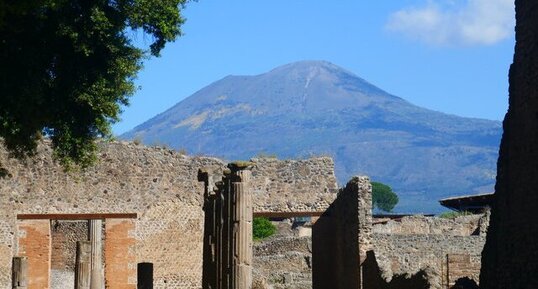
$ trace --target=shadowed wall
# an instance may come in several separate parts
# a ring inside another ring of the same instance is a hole
[[[538,223],[534,221],[538,205],[538,38],[538,0],[516,0],[516,42],[514,60],[509,73],[510,88],[509,107],[503,124],[504,128],[499,157],[495,198],[492,210],[490,227],[482,257],[481,288],[490,289],[499,288],[538,288]]]

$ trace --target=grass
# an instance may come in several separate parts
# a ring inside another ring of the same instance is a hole
[[[438,215],[439,218],[452,219],[462,216],[472,215],[472,213],[467,211],[446,211],[448,212],[444,212]]]

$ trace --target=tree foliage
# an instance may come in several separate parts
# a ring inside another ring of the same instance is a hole
[[[391,212],[395,206],[399,201],[398,196],[393,191],[391,187],[382,183],[376,182],[372,182],[372,199],[373,207],[386,212]]]
[[[276,232],[276,228],[267,218],[257,217],[253,219],[253,238],[256,240],[260,240],[268,237],[272,235]]]
[[[174,40],[181,35],[180,26],[184,21],[180,13],[186,0],[0,0],[0,135],[11,154],[18,157],[34,154],[39,138],[43,135],[51,139],[55,154],[64,164],[77,163],[86,166],[93,161],[96,147],[94,139],[111,135],[110,125],[118,120],[122,105],[128,105],[128,99],[135,91],[134,78],[142,66],[142,58],[150,55],[157,56],[166,43]],[[154,38],[147,51],[137,47],[128,38],[134,31],[140,31]]]

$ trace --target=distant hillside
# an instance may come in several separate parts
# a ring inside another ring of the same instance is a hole
[[[192,154],[206,154],[231,159],[247,159],[260,154],[276,155],[280,158],[299,158],[314,155],[329,155],[335,159],[337,177],[344,184],[351,175],[367,174],[374,180],[390,184],[400,196],[399,212],[437,212],[441,209],[436,201],[445,196],[492,191],[496,173],[496,163],[502,128],[500,122],[454,116],[419,107],[380,89],[350,72],[328,62],[316,61],[303,61],[282,66],[260,75],[252,76],[228,76],[205,87],[176,105],[123,135],[125,139],[139,138],[146,144],[167,144],[172,147],[185,149]]]

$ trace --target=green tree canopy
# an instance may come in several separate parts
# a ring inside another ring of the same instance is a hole
[[[371,182],[372,186],[372,199],[373,207],[386,212],[391,212],[392,210],[399,201],[398,196],[393,191],[391,187],[382,183],[376,182]]]
[[[181,35],[180,27],[184,20],[179,13],[187,0],[0,0],[0,135],[9,151],[15,156],[31,155],[35,152],[37,141],[43,135],[50,137],[56,155],[65,164],[76,163],[87,166],[94,159],[96,146],[94,140],[99,137],[111,136],[111,124],[119,120],[121,105],[128,105],[128,99],[135,91],[134,79],[142,64],[142,59],[147,55],[157,56],[166,43],[174,40]],[[142,31],[153,39],[148,51],[135,47],[128,36],[136,31]]]

